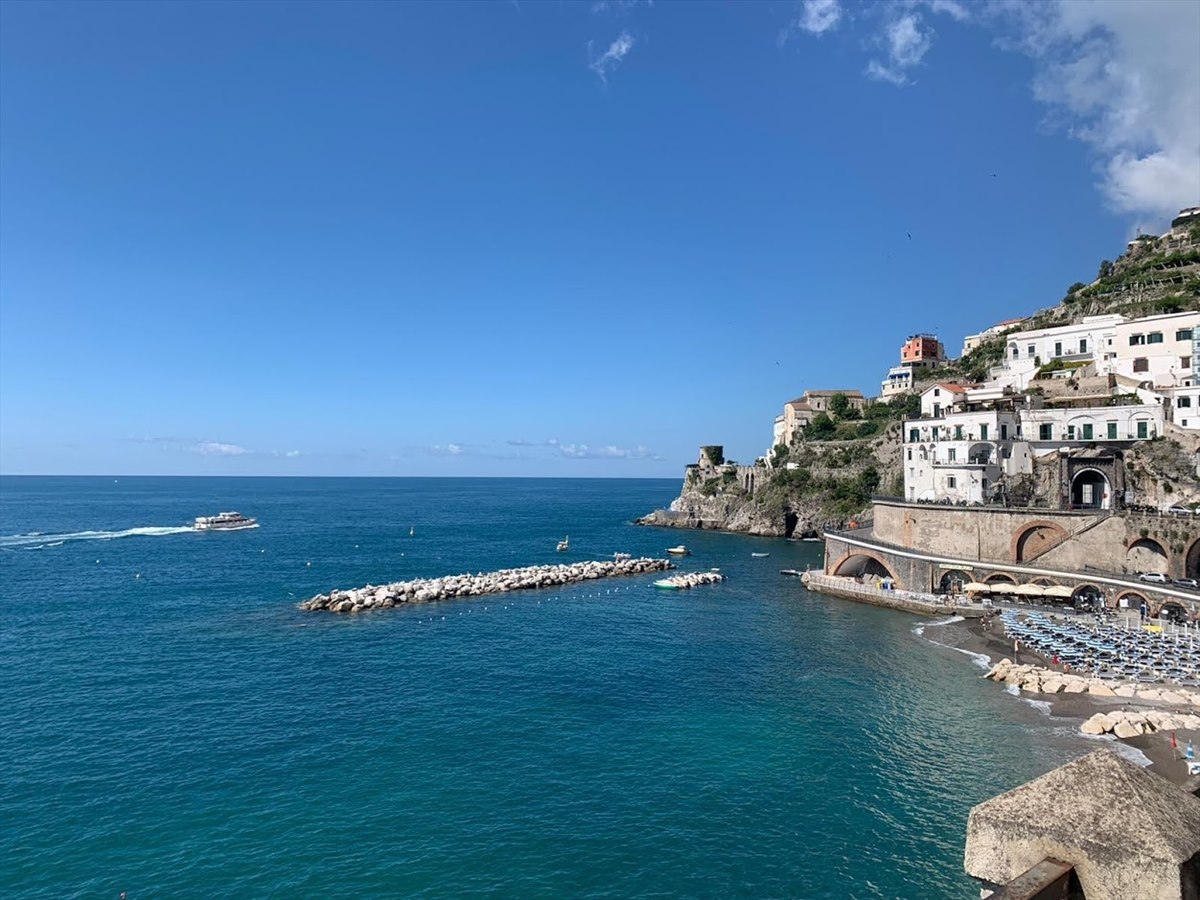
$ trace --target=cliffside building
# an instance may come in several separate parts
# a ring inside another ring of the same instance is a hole
[[[935,368],[945,361],[944,347],[936,336],[928,334],[910,335],[900,350],[900,365],[892,367],[881,384],[881,400],[886,401],[893,397],[911,392],[918,370]]]
[[[1002,321],[976,334],[965,336],[962,355],[965,355],[989,338],[996,337],[1020,325],[1025,320],[1021,318],[1015,318]]]
[[[840,394],[845,396],[851,408],[862,410],[867,405],[867,400],[859,390],[808,390],[800,397],[787,402],[784,406],[783,414],[775,419],[773,431],[772,447],[780,445],[791,446],[800,432],[809,425],[815,416],[823,412],[828,413],[831,400],[836,395]]]

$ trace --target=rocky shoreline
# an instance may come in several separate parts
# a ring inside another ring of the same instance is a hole
[[[610,577],[637,575],[674,569],[674,564],[670,560],[645,557],[615,561],[589,561],[570,564],[548,565],[501,570],[489,573],[467,573],[437,578],[395,582],[379,586],[371,585],[349,590],[333,590],[326,594],[320,594],[298,604],[301,610],[351,613],[374,609],[391,608],[408,603],[432,602],[455,598],[466,598],[513,591],[557,586]]]
[[[1089,735],[1111,734],[1120,739],[1127,739],[1157,732],[1174,732],[1200,729],[1200,693],[1178,688],[1156,688],[1130,683],[1112,683],[1033,665],[1018,665],[1007,659],[1002,659],[984,676],[995,681],[1015,686],[1021,691],[1046,694],[1086,694],[1090,696],[1124,699],[1132,703],[1155,705],[1148,709],[1122,709],[1095,713],[1080,726],[1080,732]]]
[[[1200,714],[1200,705],[1195,705],[1196,691],[1132,683],[1103,683],[1096,679],[1050,669],[1047,660],[1023,647],[1014,658],[1012,642],[1000,630],[993,631],[981,620],[960,620],[956,618],[928,624],[923,636],[941,645],[977,657],[986,657],[992,680],[1031,699],[1045,702],[1050,717],[1068,722],[1088,737],[1114,739],[1137,749],[1148,759],[1152,770],[1191,791],[1200,787],[1195,777],[1189,777],[1180,752],[1189,740],[1200,745],[1200,728],[1193,726],[1191,719]],[[1164,705],[1163,693],[1183,695],[1185,703],[1173,706]],[[1122,721],[1142,727],[1122,728],[1119,735],[1115,727]],[[1094,694],[1090,688],[1093,681],[1111,691],[1107,696],[1099,686]],[[997,668],[1004,672],[1003,677],[995,678]],[[1051,691],[1040,690],[1048,681]],[[1163,730],[1163,723],[1178,727]],[[1171,745],[1174,734],[1179,749]],[[1080,681],[1085,687],[1070,687]]]

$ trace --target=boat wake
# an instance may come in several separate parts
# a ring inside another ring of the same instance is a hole
[[[51,548],[79,541],[100,541],[131,537],[158,537],[195,532],[194,528],[187,526],[150,526],[133,528],[117,531],[85,531],[57,534],[46,534],[38,532],[5,536],[0,536],[0,549],[27,549],[31,550]]]

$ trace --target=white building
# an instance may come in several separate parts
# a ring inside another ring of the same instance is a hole
[[[954,503],[983,504],[990,500],[1002,475],[1013,475],[1032,471],[1031,455],[1027,447],[1017,443],[1018,417],[1014,411],[992,409],[979,411],[948,412],[938,417],[906,421],[904,454],[905,478],[905,498],[910,501],[949,501]]]
[[[905,499],[914,502],[941,502],[983,504],[994,498],[1000,478],[1032,473],[1035,459],[1048,454],[1112,442],[1125,444],[1151,439],[1163,433],[1164,411],[1158,402],[1127,404],[1099,398],[1093,406],[1041,406],[1041,397],[1009,395],[985,402],[981,390],[972,401],[972,391],[957,385],[938,384],[922,393],[922,418],[904,421]],[[1107,509],[1113,501],[1107,488],[1084,486],[1078,502]]]
[[[1200,312],[1185,312],[1150,317],[1124,322],[1114,328],[1113,344],[1098,367],[1101,372],[1109,372],[1130,377],[1157,388],[1189,387],[1198,383],[1194,367],[1195,339],[1200,333]]]
[[[1022,323],[1024,319],[1018,318],[1003,321],[977,334],[965,336],[962,355],[965,355],[989,338],[998,336]]]
[[[913,369],[909,366],[901,365],[890,368],[887,375],[881,384],[881,400],[886,402],[893,397],[909,393],[913,385]]]
[[[1008,334],[1003,371],[995,373],[998,379],[1018,389],[1026,388],[1041,368],[1055,362],[1067,368],[1084,365],[1103,358],[1104,353],[1112,352],[1118,326],[1126,320],[1119,313],[1099,316],[1085,317],[1080,323]]]

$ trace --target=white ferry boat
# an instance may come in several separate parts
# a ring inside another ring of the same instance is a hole
[[[198,531],[208,531],[212,530],[223,531],[241,530],[258,527],[256,519],[246,517],[234,511],[220,513],[214,516],[205,516],[197,517],[194,522],[194,528]]]

